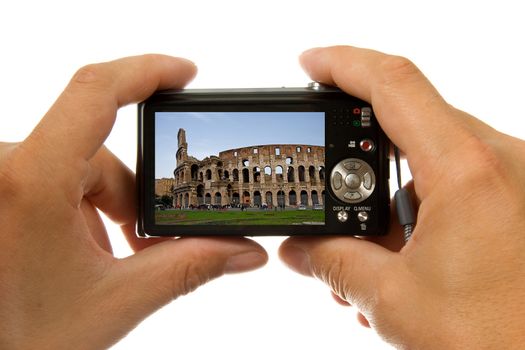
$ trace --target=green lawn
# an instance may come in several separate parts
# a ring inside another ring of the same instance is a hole
[[[226,211],[204,210],[168,210],[166,211],[159,211],[155,212],[155,219],[157,224],[164,225],[171,225],[175,224],[182,225],[205,225],[209,224],[216,225],[278,225],[317,224],[324,223],[324,210],[294,210],[276,211],[270,210],[240,211],[224,210]]]

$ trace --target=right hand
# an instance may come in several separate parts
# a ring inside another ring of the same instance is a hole
[[[387,341],[396,346],[409,349],[506,349],[523,347],[525,338],[525,142],[500,133],[473,117],[448,105],[421,72],[407,59],[350,47],[333,47],[308,51],[302,57],[302,65],[314,80],[327,84],[336,85],[350,94],[372,103],[379,122],[392,141],[405,153],[414,179],[412,190],[419,207],[416,227],[411,239],[403,248],[401,227],[393,222],[389,235],[373,242],[351,237],[290,238],[283,243],[280,254],[285,263],[298,273],[318,278],[328,284],[337,297],[356,306],[366,319],[362,322],[371,326]]]

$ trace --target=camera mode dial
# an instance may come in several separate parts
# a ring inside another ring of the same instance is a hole
[[[348,203],[358,203],[363,201],[369,197],[374,190],[376,182],[375,174],[370,165],[361,159],[353,158],[347,158],[336,164],[331,173],[330,178],[330,184],[333,192],[339,200]]]

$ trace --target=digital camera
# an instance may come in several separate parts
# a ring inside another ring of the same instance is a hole
[[[304,88],[185,90],[158,92],[138,106],[138,146],[137,179],[139,204],[137,232],[140,237],[171,236],[344,235],[368,236],[386,234],[389,222],[389,141],[379,126],[370,105],[335,88],[313,83]]]

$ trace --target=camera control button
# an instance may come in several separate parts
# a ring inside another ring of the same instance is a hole
[[[357,174],[351,173],[347,175],[345,179],[345,183],[347,187],[354,190],[360,187],[361,183],[361,179],[360,178]]]
[[[372,187],[372,176],[368,172],[363,175],[363,186],[368,190],[370,190]]]
[[[347,221],[348,219],[348,213],[346,211],[342,210],[337,213],[337,219],[341,222],[343,223]]]
[[[369,139],[365,139],[360,142],[360,148],[365,152],[370,152],[374,150],[375,149],[375,145],[373,141]]]
[[[349,162],[345,162],[343,165],[346,169],[351,171],[354,170],[359,170],[361,168],[361,164],[357,162],[353,161],[347,161]]]
[[[368,163],[361,159],[357,158],[348,158],[340,161],[333,167],[329,180],[330,187],[335,197],[342,202],[349,203],[359,203],[370,197],[374,191],[376,182],[374,170]]]
[[[342,174],[337,171],[336,171],[333,176],[332,181],[334,190],[339,190],[342,186]]]
[[[371,126],[371,122],[372,110],[370,107],[363,107],[361,110],[361,126],[365,128]]]
[[[318,91],[319,89],[320,91],[323,86],[318,82],[312,82],[308,83],[308,88],[312,90]]]
[[[362,211],[357,214],[358,221],[359,220],[361,222],[366,222],[368,220],[369,216],[368,212]]]
[[[361,199],[362,197],[361,193],[357,192],[346,192],[343,197],[348,200],[353,201]]]
[[[361,109],[361,117],[371,117],[372,113],[372,109],[369,107],[364,107],[362,108]]]

